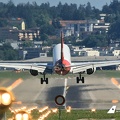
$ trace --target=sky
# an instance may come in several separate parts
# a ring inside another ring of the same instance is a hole
[[[94,6],[99,9],[102,9],[102,6],[105,5],[106,5],[106,3],[109,5],[111,1],[114,1],[112,0],[12,0],[15,4],[16,5],[20,3],[27,3],[29,1],[31,3],[35,1],[36,1],[36,2],[39,6],[42,2],[43,3],[49,2],[50,4],[50,6],[54,6],[59,5],[57,4],[61,1],[62,4],[67,3],[69,4],[72,3],[78,4],[79,7],[79,4],[87,4],[85,3],[90,2],[92,7],[93,6]],[[6,3],[10,0],[0,0],[0,2]]]

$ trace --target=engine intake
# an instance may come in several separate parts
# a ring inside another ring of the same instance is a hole
[[[86,70],[87,74],[89,75],[93,74],[96,70],[96,68],[90,68]]]
[[[31,75],[36,76],[38,75],[38,71],[36,70],[30,69],[30,71]]]

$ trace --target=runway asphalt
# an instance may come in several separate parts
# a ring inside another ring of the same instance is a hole
[[[50,108],[57,107],[58,107],[55,103],[55,98],[57,95],[61,95],[65,96],[66,101],[64,105],[64,107],[66,106],[70,106],[75,109],[89,109],[93,108],[100,109],[109,109],[113,106],[111,105],[116,105],[118,110],[119,108],[120,110],[120,86],[119,88],[120,79],[118,78],[114,79],[114,80],[111,78],[107,78],[103,76],[99,76],[95,74],[85,77],[85,82],[84,84],[82,83],[77,84],[74,76],[72,77],[64,78],[66,77],[59,76],[55,78],[52,78],[52,75],[49,79],[49,84],[47,85],[45,84],[41,85],[39,79],[36,77],[31,76],[31,78],[24,81],[17,86],[12,90],[15,96],[17,101],[22,101],[22,103],[21,105],[13,104],[13,107],[24,106],[38,106],[38,108],[48,105]],[[12,83],[9,81],[4,82],[6,83],[2,83],[2,86],[8,86]]]

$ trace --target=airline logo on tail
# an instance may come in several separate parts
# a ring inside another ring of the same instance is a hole
[[[115,113],[116,107],[117,106],[112,106],[107,113],[112,114],[110,113]]]

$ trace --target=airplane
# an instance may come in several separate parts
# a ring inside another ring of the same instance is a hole
[[[113,61],[109,61],[93,62],[85,62],[73,63],[71,60],[70,48],[65,43],[64,45],[63,34],[61,31],[61,43],[58,44],[54,46],[53,51],[53,62],[51,63],[0,63],[0,67],[6,67],[18,69],[25,69],[30,71],[31,75],[36,76],[40,73],[41,74],[44,76],[40,79],[41,84],[45,83],[48,84],[48,78],[46,78],[46,74],[49,74],[56,73],[60,75],[65,75],[69,73],[74,73],[72,74],[78,73],[79,75],[80,76],[76,77],[76,81],[78,84],[81,80],[82,83],[84,83],[84,77],[82,77],[82,74],[87,73],[89,75],[93,74],[96,70],[96,68],[100,68],[106,66],[118,65],[120,64],[120,60]]]

